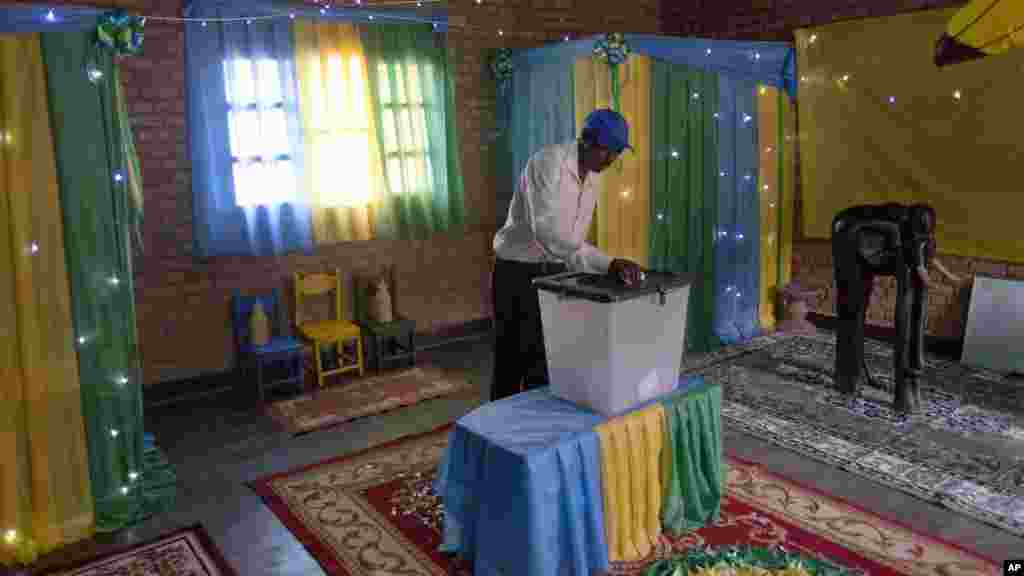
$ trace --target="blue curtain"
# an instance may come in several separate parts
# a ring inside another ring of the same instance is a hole
[[[786,90],[794,98],[796,93],[795,49],[789,43],[773,42],[748,42],[633,34],[623,34],[633,53],[640,53],[671,64],[685,65],[689,68],[722,74],[737,79],[743,79]],[[561,63],[570,66],[576,58],[592,55],[595,43],[601,38],[596,36],[574,41],[555,43],[532,49],[521,51],[513,55],[515,69],[529,65]]]
[[[93,8],[70,6],[49,6],[41,4],[39,5],[13,5],[0,7],[0,33],[68,32],[84,31],[93,28],[98,24],[100,16],[109,10]]]
[[[518,66],[514,72],[508,92],[509,121],[507,130],[503,133],[507,146],[497,148],[508,150],[507,158],[498,165],[503,169],[499,179],[503,186],[498,190],[497,207],[498,227],[504,224],[514,189],[518,186],[520,175],[530,156],[544,146],[571,140],[576,137],[574,83],[572,60],[566,62],[559,60],[549,63],[532,63]]]
[[[189,136],[191,146],[193,199],[194,253],[199,257],[230,255],[274,255],[297,251],[311,252],[313,246],[310,208],[299,201],[242,207],[238,206],[233,167],[226,92],[226,85],[241,85],[233,67],[226,73],[224,61],[238,59],[270,59],[279,62],[272,79],[267,70],[255,65],[248,68],[257,86],[277,85],[282,95],[289,143],[287,152],[291,157],[297,175],[302,168],[302,149],[298,118],[291,23],[289,19],[255,20],[250,24],[210,22],[207,26],[186,25],[186,72]],[[194,9],[189,12],[192,17],[236,17],[232,11]],[[259,131],[270,129],[265,115],[260,111]]]
[[[758,172],[756,82],[744,79],[738,80],[719,74],[718,151],[719,161],[718,212],[714,253],[714,310],[713,330],[722,342],[728,344],[751,338],[759,334],[760,269]]]

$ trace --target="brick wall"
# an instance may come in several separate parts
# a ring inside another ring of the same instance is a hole
[[[890,16],[905,12],[963,5],[963,0],[782,0],[687,0],[663,0],[663,34],[731,39],[793,41],[792,31],[797,28],[822,25],[848,19]],[[835,297],[831,251],[828,242],[807,240],[801,237],[798,218],[793,260],[794,277],[825,288],[825,296],[819,304],[818,313],[834,315]],[[959,292],[946,283],[930,294],[928,332],[934,336],[957,339],[961,337],[966,318],[965,300],[969,291]],[[965,276],[980,274],[1001,277],[1024,278],[1024,266],[940,254],[941,261],[955,274]],[[892,279],[878,279],[868,312],[868,322],[892,327],[895,289]],[[799,181],[797,187],[797,202],[800,206]],[[932,273],[935,280],[941,279],[937,273]]]

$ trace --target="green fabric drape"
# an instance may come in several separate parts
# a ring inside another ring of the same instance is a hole
[[[112,66],[112,80],[114,91],[117,131],[124,160],[124,181],[128,192],[127,196],[128,224],[131,242],[137,252],[141,253],[143,245],[142,236],[142,224],[144,200],[140,165],[128,116],[125,96],[119,66]]]
[[[462,228],[465,220],[464,189],[460,166],[454,106],[454,83],[445,38],[426,25],[369,24],[362,27],[361,32],[366,57],[373,119],[376,124],[377,142],[386,174],[386,196],[378,223],[383,234],[402,238],[422,238],[432,233]],[[416,119],[420,105],[423,111],[424,126]],[[425,171],[421,158],[426,153]]]
[[[130,235],[135,223],[125,179],[129,165],[121,128],[128,122],[117,102],[117,74],[111,53],[94,47],[92,32],[62,32],[42,35],[42,49],[46,70],[64,227],[66,260],[71,289],[73,320],[77,342],[83,409],[87,429],[91,477],[98,532],[118,530],[168,506],[174,500],[173,475],[161,454],[144,440],[141,372],[138,354]],[[93,84],[86,73],[90,68],[102,72],[102,78]]]
[[[664,452],[664,495],[662,511],[662,523],[667,531],[677,535],[706,526],[718,519],[725,478],[720,421],[721,399],[721,387],[716,384],[702,384],[695,388],[671,395],[662,401],[665,413],[668,448]]]
[[[717,123],[715,119],[719,98],[718,78],[716,74],[653,60],[651,75],[651,117],[659,119],[651,127],[651,215],[649,260],[652,269],[694,274],[696,279],[690,294],[686,335],[687,351],[708,352],[720,345],[712,330],[713,310],[714,247],[713,238],[717,218],[718,168]]]

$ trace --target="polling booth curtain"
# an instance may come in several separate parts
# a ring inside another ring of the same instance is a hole
[[[507,154],[498,161],[499,173],[510,182],[499,185],[497,203],[498,227],[504,225],[514,190],[519,186],[522,172],[531,155],[545,146],[573,140],[577,136],[574,94],[574,68],[571,61],[538,62],[519,65],[513,72],[508,91],[509,122],[502,136]]]
[[[294,22],[295,59],[301,122],[306,163],[300,178],[301,194],[312,207],[314,241],[319,244],[368,239],[375,235],[374,215],[383,197],[384,187],[384,171],[381,165],[375,123],[372,119],[366,60],[358,30],[353,24],[299,19]]]
[[[103,532],[119,530],[153,513],[167,509],[174,500],[174,475],[160,452],[147,439],[143,429],[142,379],[137,340],[130,230],[135,223],[124,175],[130,164],[119,128],[128,120],[119,116],[116,84],[118,80],[112,53],[95,47],[93,31],[42,34],[41,47],[45,67],[63,224],[65,256],[70,285],[71,306],[81,388],[80,400],[86,427],[91,489],[95,503],[96,529]],[[100,73],[92,82],[86,70]]]
[[[445,35],[437,33],[429,25],[367,24],[360,27],[366,58],[377,150],[384,167],[384,197],[377,224],[385,236],[421,238],[433,233],[459,230],[465,222],[464,192],[455,122],[453,71],[449,61]]]
[[[844,22],[797,32],[801,142],[802,214],[804,233],[811,238],[829,239],[832,218],[844,208],[861,203],[924,202],[934,206],[938,220],[936,238],[940,253],[1024,263],[1024,238],[1019,231],[1019,215],[1024,208],[1019,182],[1020,162],[1020,96],[1024,81],[1024,51],[1011,51],[1001,56],[940,68],[931,63],[936,35],[944,29],[956,10],[936,10],[885,18]]]
[[[759,129],[758,133],[760,217],[759,229],[760,249],[760,317],[761,329],[768,330],[773,329],[780,317],[778,293],[789,280],[792,249],[793,213],[793,187],[792,176],[793,152],[792,123],[793,117],[792,102],[784,92],[772,87],[761,86],[758,90],[757,104]]]
[[[652,62],[651,84],[650,177],[651,185],[650,268],[694,275],[695,282],[691,288],[687,316],[686,343],[688,351],[707,352],[717,347],[718,341],[713,332],[715,269],[714,239],[717,221],[719,176],[717,139],[719,125],[715,116],[719,109],[718,75],[658,60]]]
[[[0,198],[0,354],[0,516],[4,537],[0,544],[0,564],[30,563],[39,555],[93,535],[94,512],[78,362],[75,355],[68,273],[65,261],[65,242],[43,62],[38,34],[0,35]]]
[[[760,196],[758,188],[760,159],[758,154],[757,85],[752,81],[719,75],[718,146],[719,171],[716,232],[714,236],[714,299],[713,330],[720,341],[729,344],[752,338],[759,333],[760,275]]]
[[[612,257],[632,260],[645,267],[649,266],[650,177],[650,160],[651,150],[649,146],[651,117],[650,76],[651,61],[647,56],[633,54],[619,68],[620,112],[629,123],[631,140],[635,149],[624,151],[615,164],[601,174],[601,184],[596,210],[596,246]],[[580,133],[586,116],[597,108],[612,108],[612,85],[611,70],[607,63],[596,58],[588,57],[575,60],[574,78],[576,133]]]
[[[304,166],[297,102],[291,22],[287,19],[256,20],[245,26],[211,20],[206,27],[185,26],[186,83],[189,136],[192,167],[194,254],[199,257],[227,255],[271,255],[312,250],[312,209],[298,194],[298,177]],[[229,17],[237,14],[202,6],[190,12],[192,17]]]

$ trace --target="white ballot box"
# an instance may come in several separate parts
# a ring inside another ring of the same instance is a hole
[[[684,345],[691,277],[647,271],[642,282],[629,288],[610,276],[579,273],[570,273],[536,279],[534,283],[538,290],[551,389],[554,395],[604,415],[619,414],[653,398],[673,391],[677,384]]]

